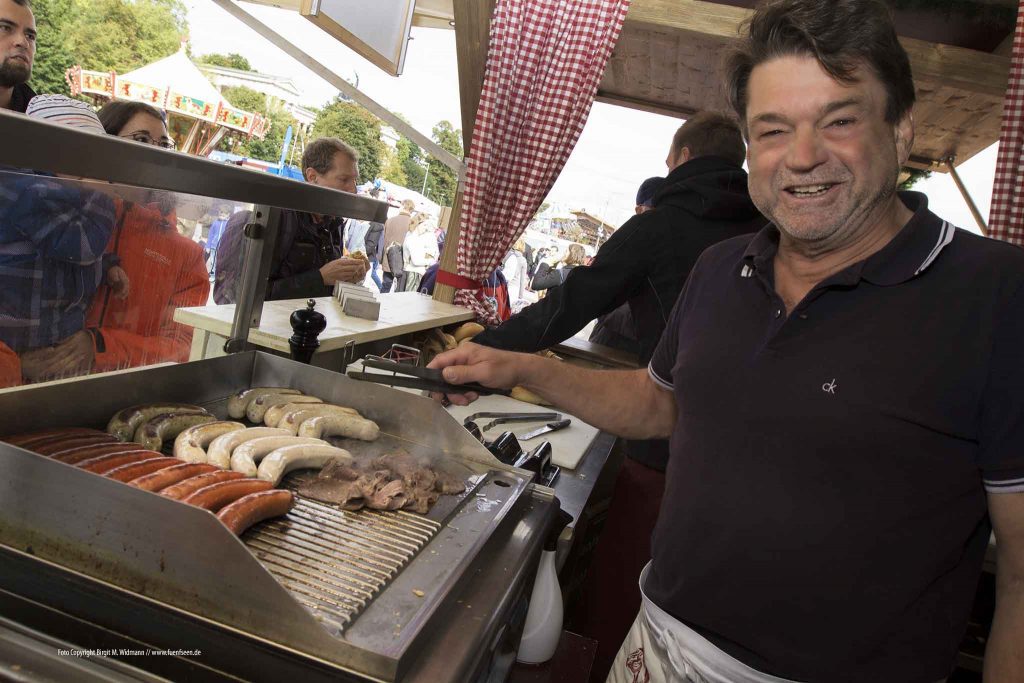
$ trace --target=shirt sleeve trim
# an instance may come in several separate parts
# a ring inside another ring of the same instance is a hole
[[[665,380],[657,374],[653,367],[653,361],[648,366],[648,372],[653,381],[663,389],[670,391],[674,391],[674,387],[672,383]]]
[[[997,481],[986,479],[982,480],[987,493],[1020,493],[1024,492],[1024,478],[1016,478],[1007,480]]]

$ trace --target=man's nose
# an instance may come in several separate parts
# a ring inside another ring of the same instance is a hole
[[[792,170],[803,171],[810,170],[826,162],[828,156],[822,140],[816,129],[810,128],[798,128],[794,133],[787,157],[787,164]]]

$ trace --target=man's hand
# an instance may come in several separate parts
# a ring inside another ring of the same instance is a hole
[[[94,349],[92,337],[86,330],[80,330],[55,346],[29,351],[21,354],[22,375],[27,380],[34,382],[81,375],[88,373],[94,363]]]
[[[127,299],[130,291],[130,282],[127,273],[119,266],[114,266],[106,271],[106,283],[110,288],[115,297],[121,300]]]
[[[332,286],[338,282],[359,283],[364,279],[367,271],[365,260],[344,257],[329,262],[320,268],[320,273],[325,285]]]
[[[479,345],[470,342],[436,356],[427,367],[443,370],[445,381],[452,384],[478,383],[490,388],[500,388],[507,389],[524,383],[531,364],[535,357],[523,354],[502,351]],[[446,396],[434,392],[431,397],[441,402],[445,397],[452,403],[458,405],[467,405],[478,398],[477,394],[471,392],[466,394],[450,394]]]

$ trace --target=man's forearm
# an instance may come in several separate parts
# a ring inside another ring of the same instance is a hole
[[[1024,681],[1024,601],[1024,576],[1015,580],[997,581],[997,603],[987,647],[984,664],[984,683],[1001,683],[1005,681]]]
[[[622,371],[584,369],[561,362],[536,356],[523,356],[521,382],[526,388],[543,397],[557,407],[604,431],[630,439],[667,438],[671,433],[676,417],[675,401],[673,394],[657,387],[648,376],[646,370]]]

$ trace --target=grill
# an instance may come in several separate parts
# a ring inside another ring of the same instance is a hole
[[[247,532],[243,540],[262,564],[322,623],[339,631],[344,629],[438,532],[442,525],[432,520],[405,512],[358,511],[348,512],[297,496],[297,504],[285,518],[261,525]],[[286,486],[294,489],[299,482],[293,478]]]
[[[361,382],[281,358],[250,353],[0,394],[0,412],[21,430],[58,426],[99,426],[124,405],[161,401],[198,403],[223,416],[227,396],[249,386],[291,386],[329,401],[353,406],[382,427],[379,441],[352,446],[354,455],[373,455],[398,449],[465,470],[466,493],[442,497],[428,515],[364,510],[351,512],[300,496],[289,515],[253,526],[238,540],[209,512],[181,504],[0,443],[0,549],[28,566],[40,562],[101,584],[110,604],[118,597],[187,615],[283,652],[378,680],[399,680],[425,660],[421,649],[448,625],[455,595],[470,589],[483,550],[499,532],[515,546],[528,539],[532,554],[557,504],[549,490],[531,486],[528,474],[501,464],[440,407],[428,399]],[[504,625],[494,614],[478,621],[480,633],[467,633],[460,640],[490,649]],[[130,634],[143,628],[133,614],[123,614],[118,632]],[[296,471],[283,484],[294,491],[316,473]],[[0,595],[10,585],[34,579],[7,575],[0,568]],[[58,585],[41,587],[33,599],[54,600]],[[515,557],[516,582],[520,591],[528,578]],[[77,618],[90,619],[90,606]],[[81,591],[61,599],[79,600]]]

